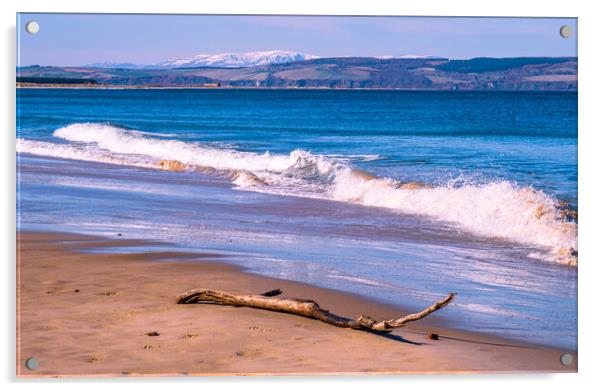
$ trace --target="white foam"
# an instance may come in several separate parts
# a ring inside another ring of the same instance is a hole
[[[123,165],[151,168],[157,168],[156,160],[143,156],[117,154],[97,147],[92,145],[84,145],[62,144],[32,140],[18,138],[16,148],[17,153],[26,153],[43,156],[67,159]]]
[[[359,203],[365,205],[389,208],[410,214],[425,215],[439,220],[455,223],[459,228],[481,236],[504,239],[534,245],[548,247],[561,252],[565,249],[577,249],[577,225],[563,217],[558,201],[539,191],[528,188],[521,188],[507,181],[501,181],[480,185],[465,185],[461,187],[446,186],[400,189],[395,181],[379,178],[367,179],[350,169],[338,175],[332,194],[333,198],[343,201]]]
[[[328,277],[329,277],[340,280],[344,280],[352,282],[360,283],[361,284],[375,286],[385,286],[384,284],[378,281],[365,278],[349,276],[345,275],[337,274],[329,274]]]
[[[452,184],[446,186],[430,187],[418,184],[403,184],[387,178],[379,178],[355,169],[344,159],[313,154],[302,150],[296,150],[287,155],[251,153],[195,142],[188,142],[152,137],[141,132],[128,130],[105,124],[84,123],[66,126],[55,131],[54,135],[71,143],[67,144],[52,143],[19,139],[16,151],[48,156],[156,168],[161,160],[174,160],[192,168],[209,168],[228,175],[235,185],[243,189],[324,198],[376,207],[387,208],[400,213],[421,215],[456,225],[461,230],[486,237],[503,239],[549,249],[550,260],[576,266],[575,250],[577,246],[577,225],[564,215],[559,201],[540,191],[518,186],[507,181],[497,181],[480,185]]]
[[[235,170],[283,172],[296,167],[302,169],[307,168],[315,163],[315,168],[322,174],[331,168],[326,164],[322,165],[319,158],[313,161],[314,156],[304,151],[298,150],[294,151],[289,155],[273,155],[268,152],[264,154],[259,154],[228,149],[220,149],[200,143],[161,139],[146,137],[136,131],[131,131],[105,124],[87,123],[69,125],[54,131],[54,136],[70,141],[87,143],[91,143],[110,152],[129,155],[134,154],[143,155],[162,160],[176,160],[188,165],[212,167],[219,170]]]
[[[380,160],[384,158],[381,155],[375,154],[346,154],[348,155],[340,154],[328,154],[327,157],[335,160],[339,160],[345,162],[359,161],[366,162]]]

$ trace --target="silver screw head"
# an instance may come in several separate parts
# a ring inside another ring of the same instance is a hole
[[[572,33],[572,31],[571,27],[567,25],[563,25],[560,29],[559,32],[561,37],[566,38],[567,38],[571,37]]]
[[[25,365],[28,369],[33,370],[37,369],[39,367],[39,363],[37,359],[35,358],[29,358],[25,361]]]
[[[563,353],[560,357],[560,361],[563,365],[568,366],[570,366],[573,362],[573,358],[571,354],[569,353]]]
[[[30,34],[35,34],[39,31],[39,27],[40,28],[38,23],[34,21],[30,21],[25,24],[25,30]]]

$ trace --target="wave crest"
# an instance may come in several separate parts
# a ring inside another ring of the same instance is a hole
[[[120,128],[109,124],[77,123],[56,130],[53,135],[71,143],[64,144],[18,139],[17,151],[47,156],[179,171],[188,170],[219,174],[228,178],[238,187],[258,191],[264,191],[323,198],[389,209],[400,213],[420,215],[453,224],[460,229],[477,235],[547,248],[553,261],[571,265],[577,265],[577,230],[576,215],[567,205],[543,192],[504,181],[495,181],[481,185],[465,184],[461,185],[431,186],[415,182],[403,183],[358,170],[351,165],[350,160],[325,156],[298,149],[287,155],[267,152],[261,154],[211,146],[206,144],[155,137],[148,133]]]

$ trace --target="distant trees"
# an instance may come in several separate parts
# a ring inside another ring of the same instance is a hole
[[[17,76],[16,79],[17,83],[47,84],[90,84],[95,85],[99,83],[93,79],[73,78],[49,77],[21,77]]]
[[[527,65],[553,64],[565,62],[572,60],[576,61],[576,58],[564,57],[528,57],[506,58],[495,58],[479,57],[466,60],[452,60],[446,63],[436,66],[437,69],[450,72],[469,73],[491,72],[507,70],[508,69],[521,67]]]

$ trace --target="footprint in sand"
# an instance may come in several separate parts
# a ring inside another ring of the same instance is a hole
[[[263,352],[259,349],[250,349],[248,350],[240,350],[235,352],[236,357],[251,358],[257,356]]]

